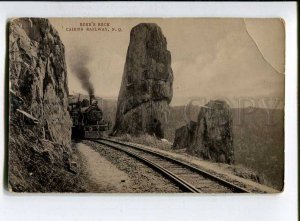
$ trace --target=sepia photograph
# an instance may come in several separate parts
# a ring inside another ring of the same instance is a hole
[[[7,25],[8,66],[8,188],[10,192],[51,193],[63,192],[82,193],[222,193],[228,194],[241,193],[271,194],[284,192],[285,147],[284,142],[286,33],[284,20],[280,18],[131,18],[88,17],[83,18],[37,17],[9,18]]]

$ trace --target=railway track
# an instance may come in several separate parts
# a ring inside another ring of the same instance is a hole
[[[249,191],[233,183],[227,181],[212,174],[193,166],[186,163],[162,154],[143,148],[139,146],[125,143],[118,141],[105,138],[89,140],[121,151],[122,151],[131,156],[144,163],[153,169],[160,173],[179,187],[182,191],[186,192],[201,193],[249,193]]]

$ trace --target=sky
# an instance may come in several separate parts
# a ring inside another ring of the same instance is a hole
[[[121,82],[128,47],[130,39],[130,30],[136,25],[143,22],[152,22],[158,24],[167,40],[168,49],[171,53],[172,59],[171,66],[174,74],[172,106],[183,105],[187,103],[191,97],[205,97],[209,99],[215,99],[225,97],[232,100],[241,97],[249,97],[255,99],[266,98],[284,98],[284,61],[285,41],[284,22],[279,19],[261,19],[189,18],[167,18],[163,19],[121,18],[50,18],[50,22],[58,32],[65,47],[68,72],[68,83],[70,93],[81,93],[86,94],[71,67],[74,56],[80,59],[84,57],[84,53],[88,54],[89,60],[87,66],[91,73],[91,81],[94,85],[96,95],[101,97],[117,99]],[[86,27],[80,26],[80,23],[88,23],[93,21],[97,27],[98,23],[109,23],[111,27],[118,31],[86,31]],[[70,31],[71,29],[83,27],[83,31]]]

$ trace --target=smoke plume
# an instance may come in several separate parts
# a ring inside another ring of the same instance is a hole
[[[70,60],[71,70],[74,75],[78,78],[81,83],[82,88],[87,91],[89,95],[94,95],[94,87],[90,80],[91,74],[87,66],[90,59],[89,53],[85,50],[81,49],[81,50],[76,51],[76,53],[72,53],[71,59]]]

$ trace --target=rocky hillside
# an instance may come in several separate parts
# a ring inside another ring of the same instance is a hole
[[[76,191],[76,164],[72,161],[71,136],[71,120],[67,110],[68,102],[67,72],[66,67],[64,46],[57,32],[47,19],[33,18],[22,18],[10,21],[9,26],[9,68],[10,92],[9,163],[9,188],[15,191],[25,191],[29,192],[38,191]]]
[[[173,91],[172,92],[173,76],[171,65],[171,55],[167,48],[167,42],[159,26],[155,24],[143,23],[136,26],[131,30],[130,39],[122,81],[118,99],[116,119],[114,130],[115,134],[120,133],[126,133],[134,135],[145,133],[154,134],[158,137],[164,137],[169,109],[169,103],[171,102]]]

